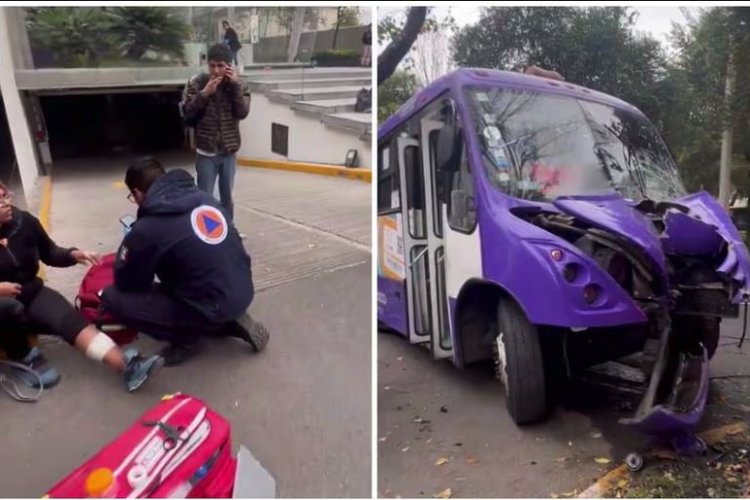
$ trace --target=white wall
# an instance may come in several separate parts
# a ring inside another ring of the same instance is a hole
[[[329,127],[312,116],[299,114],[292,110],[287,105],[269,101],[265,95],[255,92],[252,96],[250,115],[241,122],[242,146],[239,153],[240,157],[251,159],[282,160],[338,165],[344,164],[346,154],[349,149],[357,149],[361,168],[371,168],[371,141],[360,140],[357,135]],[[271,152],[271,122],[289,126],[289,158]]]

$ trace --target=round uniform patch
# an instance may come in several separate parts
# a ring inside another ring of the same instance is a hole
[[[224,216],[221,211],[211,206],[203,205],[194,209],[191,214],[191,224],[194,232],[203,242],[213,245],[219,244],[225,240],[228,233],[228,225]]]

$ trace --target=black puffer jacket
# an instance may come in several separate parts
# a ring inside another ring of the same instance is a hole
[[[190,306],[213,322],[220,324],[236,319],[250,306],[254,293],[251,270],[251,261],[234,226],[228,224],[221,212],[220,207],[212,196],[197,189],[192,176],[184,170],[178,169],[169,172],[155,181],[148,191],[144,203],[139,207],[137,219],[121,245],[115,269],[115,285],[123,292],[149,292],[157,275],[163,289]]]
[[[28,212],[12,207],[12,220],[0,227],[0,282],[10,282],[19,283],[23,288],[21,295],[16,298],[26,305],[43,286],[43,282],[38,276],[40,260],[51,267],[70,267],[77,264],[71,253],[76,248],[62,248],[56,245],[46,232],[38,219]]]

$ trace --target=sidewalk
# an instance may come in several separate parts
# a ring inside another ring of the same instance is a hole
[[[259,291],[250,311],[272,331],[268,350],[255,356],[232,340],[214,342],[203,356],[180,367],[166,369],[138,393],[126,394],[118,377],[59,342],[45,342],[42,348],[64,377],[59,386],[43,394],[40,404],[22,405],[0,395],[4,446],[0,448],[2,496],[37,497],[128,426],[165,393],[180,391],[200,397],[231,421],[235,451],[242,443],[276,476],[279,496],[314,497],[338,496],[357,497],[370,496],[371,280],[370,245],[370,184],[307,174],[239,168],[235,185],[237,227],[245,233],[253,261],[254,281]],[[125,166],[91,160],[55,166],[50,231],[59,245],[74,245],[104,253],[115,251],[122,235],[118,217],[134,210],[121,183]],[[85,269],[48,269],[48,283],[72,300]],[[168,158],[170,165],[190,165],[191,158],[178,155]],[[159,348],[156,343],[144,338],[137,344],[147,353]]]

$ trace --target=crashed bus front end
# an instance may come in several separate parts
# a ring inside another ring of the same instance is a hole
[[[654,436],[670,440],[680,451],[691,452],[703,446],[691,434],[705,411],[709,386],[709,362],[718,347],[721,318],[738,316],[740,304],[749,301],[750,255],[728,212],[709,193],[686,194],[671,154],[652,124],[636,108],[617,99],[571,85],[550,87],[544,80],[483,71],[479,76],[468,74],[465,91],[476,133],[474,165],[484,172],[477,197],[483,254],[484,279],[497,285],[520,306],[529,322],[537,327],[542,343],[551,330],[564,333],[558,353],[568,374],[589,370],[601,373],[605,364],[625,358],[631,360],[616,370],[628,382],[621,384],[639,394],[641,404],[622,423]],[[528,263],[523,266],[506,266],[509,260]]]

